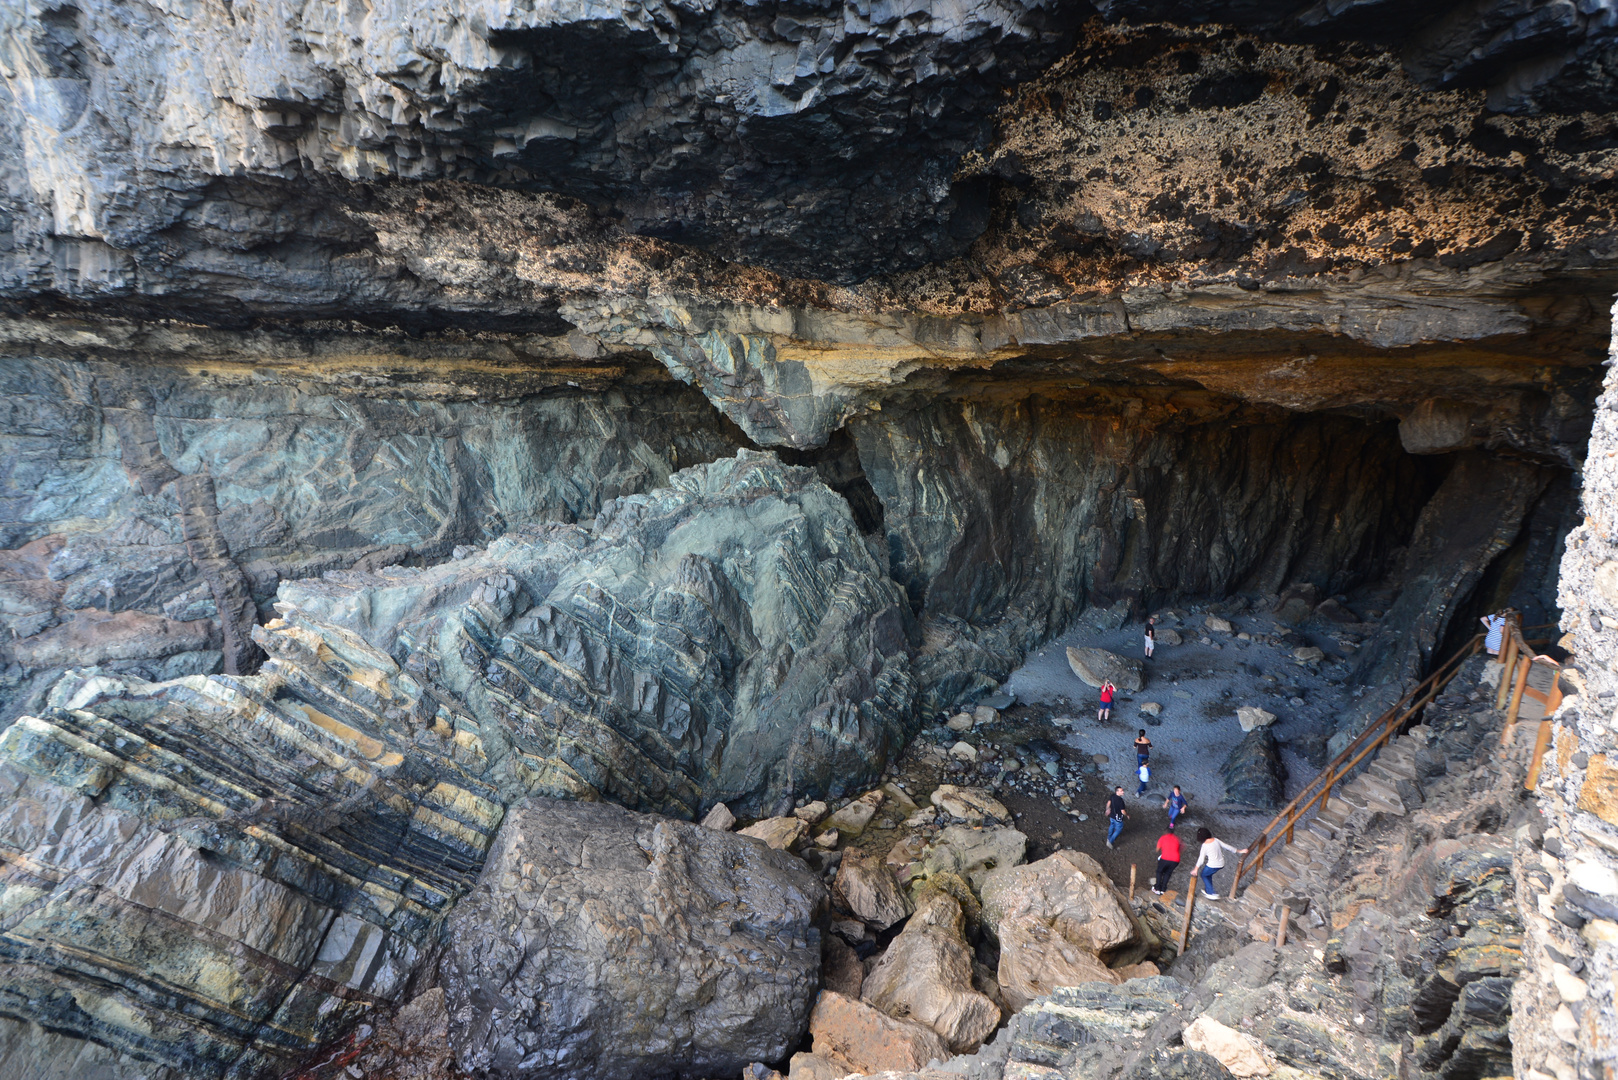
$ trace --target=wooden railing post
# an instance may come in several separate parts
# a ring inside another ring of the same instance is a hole
[[[1552,732],[1552,723],[1548,718],[1541,721],[1533,753],[1525,783],[1525,789],[1531,791],[1536,790],[1538,778],[1545,752],[1548,747]]]
[[[1518,667],[1505,726],[1502,735],[1502,746],[1509,746],[1511,741],[1532,661],[1531,656],[1519,655]]]
[[[1197,896],[1200,890],[1195,871],[1193,871],[1191,879],[1187,887],[1185,913],[1180,935],[1180,955],[1184,954],[1188,945],[1193,912]]]
[[[1286,943],[1288,923],[1291,913],[1291,906],[1283,906],[1278,925],[1276,944],[1278,948],[1284,946]]]

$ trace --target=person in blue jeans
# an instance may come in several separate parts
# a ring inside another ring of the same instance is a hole
[[[1109,821],[1107,840],[1107,848],[1112,848],[1121,833],[1125,820],[1128,816],[1124,796],[1124,789],[1121,785],[1116,787],[1113,795],[1107,800],[1105,811]]]
[[[1204,897],[1211,900],[1219,900],[1220,896],[1213,886],[1213,877],[1225,864],[1225,853],[1246,854],[1249,849],[1237,849],[1214,837],[1209,829],[1204,827],[1197,830],[1197,839],[1201,847],[1198,859],[1193,868],[1193,873],[1197,873],[1201,876]]]
[[[1150,765],[1143,760],[1138,767],[1139,786],[1137,792],[1137,797],[1143,795],[1147,792],[1150,779]]]
[[[1180,816],[1184,814],[1187,807],[1187,799],[1182,793],[1179,786],[1175,784],[1170,795],[1163,805],[1169,812],[1169,820],[1168,827],[1170,831],[1174,829]]]

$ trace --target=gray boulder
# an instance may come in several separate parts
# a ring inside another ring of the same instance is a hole
[[[1111,680],[1119,689],[1127,691],[1139,691],[1143,685],[1143,666],[1141,661],[1131,658],[1126,658],[1102,649],[1090,647],[1068,647],[1066,653],[1071,669],[1082,681],[1093,687],[1100,687],[1104,681]]]
[[[1225,802],[1260,809],[1277,809],[1284,800],[1286,770],[1280,756],[1278,742],[1270,727],[1266,726],[1251,730],[1232,751],[1220,769],[1225,782]]]
[[[867,786],[915,728],[907,602],[865,543],[845,502],[808,469],[784,465],[772,454],[742,450],[737,456],[676,472],[661,489],[608,502],[592,527],[550,524],[513,532],[465,558],[422,570],[398,567],[285,584],[279,606],[357,634],[466,703],[482,730],[483,745],[505,761],[498,781],[509,794],[605,799],[633,808],[687,817],[718,800],[739,816],[764,817],[777,812],[784,795],[838,796]]]
[[[456,1059],[465,1071],[500,1077],[618,1080],[671,1076],[735,1076],[751,1061],[783,1060],[803,1037],[819,985],[821,941],[812,923],[826,903],[825,889],[798,860],[756,841],[684,822],[642,815],[604,804],[535,799],[509,812],[476,888],[446,922],[446,951],[441,970]]]

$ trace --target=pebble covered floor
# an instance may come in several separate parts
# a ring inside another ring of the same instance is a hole
[[[1274,810],[1249,810],[1220,805],[1225,790],[1219,767],[1243,735],[1236,716],[1238,706],[1256,706],[1276,715],[1275,730],[1286,768],[1288,800],[1317,774],[1338,719],[1358,698],[1351,677],[1353,643],[1361,636],[1314,624],[1300,630],[1261,614],[1220,611],[1233,627],[1229,634],[1205,629],[1206,608],[1159,612],[1159,625],[1180,633],[1182,645],[1158,645],[1154,659],[1146,663],[1143,690],[1119,694],[1109,724],[1096,721],[1097,692],[1074,676],[1064,651],[1068,645],[1099,647],[1133,659],[1142,657],[1142,623],[1102,630],[1082,622],[1032,654],[1002,687],[1017,700],[994,721],[961,735],[938,727],[928,735],[946,747],[962,739],[980,750],[977,778],[944,777],[955,782],[983,782],[983,774],[996,774],[996,795],[1018,815],[1017,826],[1028,836],[1030,861],[1065,847],[1092,854],[1118,883],[1127,886],[1131,863],[1138,867],[1140,890],[1148,889],[1156,863],[1156,843],[1168,819],[1162,805],[1172,785],[1179,783],[1191,806],[1177,831],[1185,846],[1185,861],[1170,887],[1182,888],[1193,860],[1195,828],[1204,824],[1235,847],[1245,846],[1273,816]],[[1105,797],[1121,783],[1131,815],[1115,850],[1106,848]],[[1138,797],[1133,740],[1143,726],[1153,743],[1149,792]],[[1323,661],[1305,664],[1293,656],[1295,648],[1314,644],[1326,654]],[[1140,711],[1147,701],[1163,706],[1157,718]],[[1220,879],[1228,889],[1229,869]]]

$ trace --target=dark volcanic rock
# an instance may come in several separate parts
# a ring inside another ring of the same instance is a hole
[[[510,812],[477,887],[448,921],[442,975],[457,1057],[462,1069],[500,1077],[626,1079],[671,1076],[736,1076],[749,1061],[782,1061],[802,1039],[819,983],[821,944],[813,922],[826,902],[825,889],[797,859],[752,840],[687,823],[641,816],[608,805],[536,799]]]
[[[1267,726],[1250,731],[1231,752],[1221,767],[1225,783],[1224,802],[1260,809],[1280,808],[1284,800],[1286,770],[1280,756],[1277,738]]]

